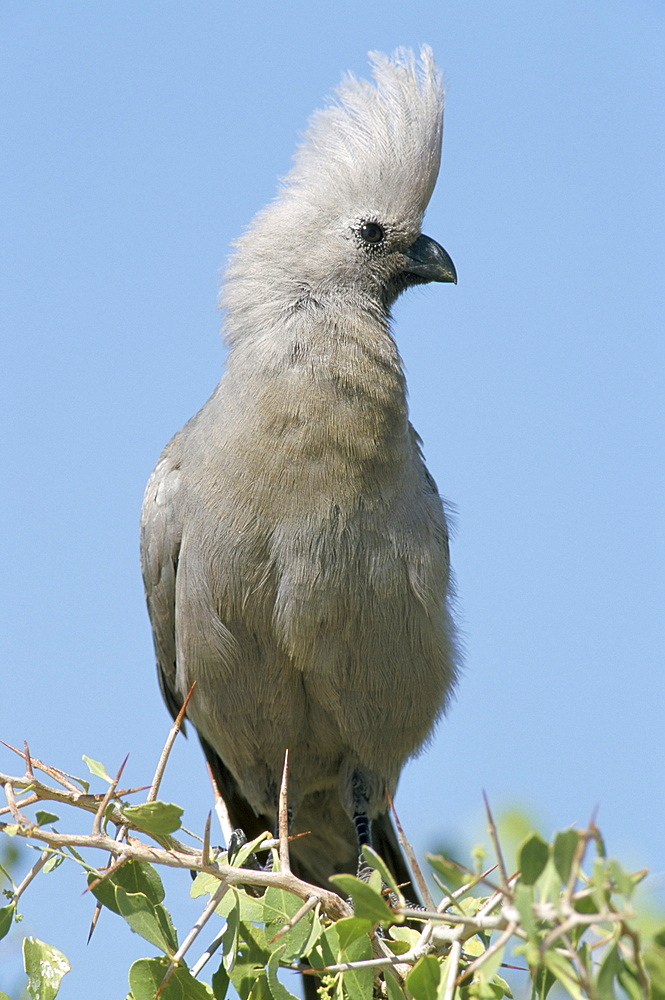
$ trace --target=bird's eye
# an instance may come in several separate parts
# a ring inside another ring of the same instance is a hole
[[[377,222],[364,222],[359,229],[359,234],[364,241],[369,244],[378,244],[384,239],[384,230]]]

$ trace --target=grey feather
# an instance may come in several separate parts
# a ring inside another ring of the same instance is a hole
[[[294,843],[294,859],[304,875],[322,884],[333,871],[354,870],[357,854],[351,817],[363,809],[374,821],[375,834],[400,878],[406,872],[386,810],[386,792],[394,794],[403,763],[420,749],[447,704],[455,682],[457,657],[449,603],[448,539],[443,504],[423,462],[419,439],[409,422],[403,366],[390,328],[390,304],[407,286],[430,280],[455,281],[453,262],[439,245],[421,235],[422,217],[436,181],[440,160],[443,94],[431,51],[424,47],[418,63],[409,52],[373,56],[375,84],[345,77],[333,103],[315,114],[276,200],[258,214],[238,243],[227,272],[223,294],[228,360],[222,380],[210,399],[166,447],[149,482],[142,513],[142,565],[163,696],[174,713],[194,680],[198,683],[188,709],[235,822],[257,831],[273,823],[285,748],[290,751],[290,799],[295,829],[312,831]]]

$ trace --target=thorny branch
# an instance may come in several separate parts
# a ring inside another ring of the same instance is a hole
[[[278,940],[314,909],[334,920],[352,915],[352,907],[335,893],[302,881],[290,871],[288,855],[287,757],[285,762],[280,799],[278,841],[264,841],[269,848],[278,847],[281,871],[242,869],[225,863],[225,855],[212,857],[209,816],[200,849],[169,836],[146,833],[126,811],[123,797],[139,789],[117,790],[126,759],[104,795],[92,794],[75,784],[77,779],[32,757],[26,743],[24,752],[9,747],[26,761],[24,776],[0,775],[7,802],[0,815],[10,815],[12,822],[0,822],[0,830],[44,846],[41,855],[12,895],[16,901],[49,859],[67,849],[86,848],[108,852],[109,863],[98,870],[99,878],[92,888],[130,860],[205,873],[219,880],[219,886],[172,959],[164,983],[207,922],[229,887],[242,885],[280,888],[301,898],[304,903],[271,939]],[[427,909],[393,905],[394,916],[423,926],[417,940],[408,951],[394,956],[379,935],[374,935],[374,957],[361,961],[344,961],[313,972],[342,973],[351,969],[371,969],[377,972],[391,967],[401,980],[417,961],[427,955],[446,957],[442,1000],[453,1000],[457,986],[470,982],[486,963],[494,961],[513,938],[530,941],[515,903],[515,888],[520,873],[508,877],[494,821],[486,802],[490,834],[497,855],[500,885],[488,880],[493,868],[481,874],[469,872],[470,881],[455,891],[447,890],[437,908],[426,890]],[[591,998],[596,994],[571,942],[570,933],[593,928],[600,939],[589,948],[614,940],[633,961],[637,980],[647,996],[648,978],[641,958],[638,934],[628,923],[633,913],[618,911],[608,900],[606,905],[587,913],[594,888],[580,873],[588,844],[600,837],[593,820],[579,836],[568,877],[558,902],[532,902],[532,917],[543,927],[538,946],[539,962],[551,948],[568,961],[570,974]],[[27,818],[23,809],[38,802],[58,802],[92,814],[91,833],[61,834]],[[173,741],[183,719],[178,718],[171,729],[146,801],[154,801]],[[460,904],[480,883],[488,887],[492,894],[474,910],[465,910]],[[486,943],[482,954],[464,952],[466,943],[479,934]],[[197,974],[219,944],[219,936],[191,970]],[[399,827],[400,841],[410,857],[414,854]],[[52,786],[36,775],[39,770],[58,783]],[[427,888],[418,868],[415,874],[422,890]],[[109,822],[117,829],[115,838],[106,833]],[[613,928],[607,939],[602,936],[608,927]],[[533,968],[533,952],[528,964]]]

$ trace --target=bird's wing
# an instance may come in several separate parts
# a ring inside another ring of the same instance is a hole
[[[155,649],[160,687],[168,709],[175,719],[183,700],[177,692],[176,681],[175,588],[182,533],[182,509],[184,505],[184,478],[174,454],[173,441],[162,455],[151,476],[146,489],[141,516],[141,566]]]
[[[160,690],[171,714],[175,719],[184,701],[176,685],[177,662],[175,620],[176,582],[182,538],[183,511],[186,503],[186,477],[178,462],[175,438],[162,455],[147,485],[141,516],[141,564],[149,615],[152,626]],[[216,784],[227,808],[233,826],[241,828],[250,840],[273,826],[271,820],[264,816],[257,816],[241,793],[238,784],[224,762],[205,739],[199,735],[200,741]]]

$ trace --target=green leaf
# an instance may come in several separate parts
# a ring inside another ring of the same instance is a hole
[[[549,856],[549,845],[536,833],[532,833],[519,848],[518,855],[518,866],[520,870],[520,880],[527,885],[534,885],[546,867]]]
[[[580,839],[579,833],[573,829],[569,829],[556,835],[553,847],[553,860],[558,873],[563,883],[566,884],[569,878],[573,861]]]
[[[60,818],[55,814],[47,811],[37,810],[35,816],[37,825],[42,826],[48,823],[56,823]]]
[[[341,918],[335,922],[335,927],[338,937],[340,949],[344,950],[348,948],[352,942],[369,933],[374,925],[368,920],[364,920],[354,916],[353,917]]]
[[[483,963],[478,971],[478,977],[480,981],[489,984],[501,966],[503,959],[505,949],[501,948],[496,951]]]
[[[0,992],[0,1000],[11,1000],[11,999],[8,995],[1,991]]]
[[[545,1000],[556,980],[555,976],[543,965],[539,965],[533,977],[533,992],[534,1000]]]
[[[91,758],[83,754],[82,759],[86,764],[91,774],[105,780],[107,783],[112,784],[113,780],[109,775],[105,767],[102,763]]]
[[[129,861],[110,876],[92,888],[92,892],[101,903],[124,918],[132,929],[169,956],[177,950],[177,937],[169,913],[161,903],[165,895],[161,881],[155,869],[149,864]],[[96,876],[92,874],[88,877],[89,883],[94,883]]]
[[[273,1000],[299,1000],[299,998],[289,991],[277,977],[277,972],[281,956],[281,950],[277,950],[272,953],[267,966],[267,980]]]
[[[263,969],[256,977],[247,996],[247,1000],[272,1000],[271,993],[268,985],[266,969]],[[244,999],[243,995],[240,996]]]
[[[372,990],[374,979],[374,970],[370,968],[353,968],[344,971],[341,975],[344,991],[350,1000],[368,1000],[372,995]],[[372,948],[369,937],[365,936],[352,941],[345,947],[340,946],[338,958],[339,962],[353,962],[366,961],[372,957]]]
[[[442,880],[449,891],[454,892],[470,880],[468,875],[462,872],[459,866],[454,861],[448,860],[443,854],[428,854],[424,855],[429,863]]]
[[[428,955],[420,958],[406,976],[405,985],[409,993],[413,996],[414,1000],[437,1000],[438,990],[441,974],[441,969],[439,963],[433,956]]]
[[[180,829],[183,809],[175,804],[155,801],[131,806],[123,806],[123,813],[131,823],[140,829],[152,835],[163,836]]]
[[[129,982],[132,1000],[154,1000],[155,994],[161,985],[169,965],[169,961],[161,958],[141,959],[133,963],[129,971]],[[213,993],[208,985],[195,979],[184,965],[179,965],[174,971],[168,982],[160,994],[160,1000],[213,1000]]]
[[[48,859],[44,865],[43,870],[45,874],[53,870],[54,870],[58,867],[64,862],[65,858],[63,855],[53,853]]]
[[[227,974],[232,970],[235,963],[239,939],[239,930],[240,922],[238,900],[238,894],[233,888],[226,894],[235,899],[235,906],[230,909],[226,919],[226,925],[222,933],[222,965]]]
[[[593,863],[591,879],[593,890],[593,898],[597,908],[600,911],[606,909],[609,898],[609,891],[608,876],[604,860],[600,858],[595,858]]]
[[[551,903],[558,908],[561,892],[561,880],[551,856],[537,881],[536,888],[539,901]]]
[[[28,991],[32,1000],[54,1000],[58,993],[61,981],[65,974],[70,971],[71,967],[65,955],[56,948],[33,937],[26,937],[23,942],[23,956],[24,968],[29,978],[28,985]]]
[[[612,859],[608,864],[608,872],[611,879],[618,892],[627,897],[631,896],[635,887],[635,883],[631,877],[621,866],[616,860]]]
[[[223,897],[215,908],[215,913],[226,918],[235,905],[239,905],[240,919],[249,923],[262,923],[264,919],[264,902],[263,897],[258,898],[249,895],[243,887],[237,886],[229,890]],[[190,888],[190,895],[194,898],[204,894],[213,895],[219,887],[220,879],[206,873],[199,873]]]
[[[351,897],[354,908],[355,916],[375,923],[390,924],[395,923],[397,919],[387,905],[381,894],[373,889],[365,882],[352,875],[346,874],[340,874],[330,877],[329,881],[340,888],[342,892]]]
[[[251,854],[260,849],[261,844],[267,839],[271,839],[271,834],[265,831],[253,840],[241,846],[233,856],[231,860],[228,859],[228,851],[227,854],[227,863],[235,867],[243,867]]]
[[[239,940],[234,968],[230,971],[230,978],[233,985],[243,1000],[253,995],[256,1000],[269,996],[265,966],[269,958],[269,951],[262,946],[261,937],[257,929],[250,924],[241,923],[239,930]]]
[[[273,942],[274,938],[302,907],[303,901],[292,893],[270,886],[263,897],[265,927],[268,946],[271,950],[278,949],[282,952],[282,961],[289,961],[299,958],[309,937],[313,918],[310,912],[302,918],[285,934]]]
[[[368,845],[363,845],[362,850],[363,855],[368,865],[380,873],[383,882],[397,895],[400,900],[403,900],[402,892],[399,888],[395,879],[387,865],[379,855]]]
[[[557,951],[550,949],[544,953],[543,960],[545,965],[561,984],[570,996],[575,1000],[586,1000],[582,992],[577,977],[571,964]]]
[[[615,996],[613,988],[613,982],[618,972],[621,965],[621,961],[616,943],[608,948],[603,956],[598,972],[596,980],[596,984],[599,1000],[614,1000]]]
[[[520,915],[522,928],[526,932],[528,939],[531,943],[538,943],[539,937],[535,918],[533,912],[533,905],[534,899],[533,892],[533,888],[518,882],[515,888],[514,895],[514,903]]]
[[[8,934],[12,926],[13,921],[16,909],[16,903],[14,902],[4,907],[0,908],[0,940]]]
[[[222,962],[212,977],[211,984],[215,1000],[225,1000],[230,982],[229,976]]]
[[[393,970],[389,967],[384,968],[384,975],[388,1000],[405,1000],[405,994],[399,981]]]
[[[127,892],[142,893],[153,903],[161,903],[165,896],[163,884],[156,868],[149,863],[129,860],[92,890],[97,899],[116,913],[121,912],[114,904],[114,888],[118,886],[122,888]],[[92,872],[88,877],[88,883],[95,881],[97,876]]]
[[[628,959],[623,959],[617,973],[617,978],[622,988],[630,1000],[643,1000],[643,988],[637,973],[637,968],[634,962]]]
[[[312,922],[309,935],[307,940],[303,946],[302,953],[303,956],[308,956],[310,952],[320,937],[323,931],[323,925],[321,920],[319,904],[317,904],[312,915]]]
[[[168,955],[172,955],[177,949],[178,945],[176,933],[169,914],[165,907],[161,904],[153,904],[143,893],[126,893],[119,887],[116,892],[116,899],[121,914],[133,931],[141,936]]]

